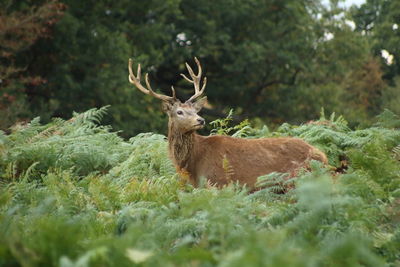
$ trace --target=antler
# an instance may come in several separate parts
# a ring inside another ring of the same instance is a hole
[[[201,89],[200,88],[201,77],[202,73],[202,69],[200,63],[196,57],[195,56],[195,61],[198,68],[198,73],[196,76],[193,71],[193,70],[189,65],[188,63],[185,63],[187,69],[192,79],[189,79],[185,74],[181,74],[182,77],[189,82],[194,84],[195,94],[189,98],[186,102],[190,102],[197,98],[198,97],[203,94],[205,87],[206,87],[207,79],[205,76],[203,80],[203,85]]]
[[[173,95],[172,96],[168,96],[160,94],[154,92],[150,85],[150,83],[148,77],[148,73],[146,73],[145,78],[145,80],[147,88],[144,87],[141,83],[141,66],[142,65],[138,64],[137,75],[135,76],[132,70],[132,66],[133,60],[129,58],[128,71],[129,69],[129,74],[128,79],[129,77],[129,82],[136,86],[139,90],[146,94],[151,95],[155,97],[164,101],[169,101],[169,102],[177,100],[174,88],[171,86],[172,93]]]

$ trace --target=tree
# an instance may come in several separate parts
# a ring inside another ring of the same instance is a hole
[[[240,118],[254,117],[277,123],[284,121],[297,122],[315,118],[323,105],[330,111],[341,110],[351,104],[351,99],[346,98],[348,86],[344,83],[353,71],[360,70],[371,59],[368,38],[346,25],[346,17],[340,17],[343,12],[334,0],[329,9],[318,0],[256,0],[252,1],[238,0],[209,1],[205,0],[148,0],[94,1],[62,0],[66,7],[64,16],[54,26],[51,39],[41,39],[17,56],[16,60],[24,63],[27,73],[33,77],[40,77],[47,82],[24,85],[24,92],[31,111],[46,121],[52,116],[69,117],[72,111],[82,111],[92,107],[111,105],[110,116],[107,120],[116,130],[122,130],[126,137],[145,131],[165,131],[165,123],[158,102],[137,92],[127,81],[127,62],[129,57],[142,64],[143,72],[149,72],[153,87],[165,94],[170,94],[170,85],[175,86],[179,99],[186,100],[194,89],[178,74],[185,71],[184,61],[192,62],[194,55],[200,59],[208,79],[206,93],[209,97],[210,108],[204,112],[209,119],[222,116],[232,107]],[[31,6],[30,0],[20,0],[21,5]],[[334,38],[327,38],[331,34]]]
[[[26,56],[29,61],[28,71],[41,74],[47,78],[47,83],[28,88],[29,101],[36,114],[40,114],[43,119],[47,120],[53,116],[65,117],[73,111],[81,111],[91,107],[98,107],[111,104],[111,117],[107,119],[118,130],[123,129],[126,135],[131,135],[140,131],[146,131],[163,128],[159,103],[149,98],[145,98],[129,85],[127,77],[127,66],[128,58],[132,57],[148,66],[147,58],[156,59],[166,53],[158,44],[168,47],[170,43],[164,40],[167,35],[169,39],[171,35],[168,31],[169,24],[164,21],[170,13],[174,13],[176,9],[173,1],[151,1],[147,2],[137,1],[115,1],[111,3],[104,1],[78,1],[71,0],[63,2],[68,6],[64,16],[56,25],[54,37],[51,41],[43,40],[35,45]],[[158,18],[155,23],[151,17],[151,10],[156,10]],[[157,60],[153,64],[160,64]]]
[[[351,11],[352,17],[356,23],[358,31],[365,35],[373,45],[371,49],[373,55],[380,58],[383,74],[383,78],[388,86],[382,91],[381,104],[381,108],[389,108],[398,113],[400,110],[398,103],[400,102],[399,84],[400,76],[400,49],[399,45],[400,41],[400,2],[395,0],[387,0],[383,1],[369,0],[358,8],[354,7]]]
[[[64,5],[55,0],[47,2],[25,5],[11,1],[4,1],[0,10],[0,90],[0,128],[7,128],[16,120],[18,116],[25,115],[27,110],[22,106],[25,100],[25,88],[29,85],[37,85],[46,82],[40,75],[33,75],[26,72],[26,63],[18,57],[26,51],[41,38],[50,38],[52,27],[62,15]]]
[[[239,113],[248,116],[260,116],[271,110],[267,104],[271,102],[270,93],[281,85],[294,85],[299,73],[307,70],[314,52],[313,43],[316,37],[313,31],[314,14],[318,9],[318,1],[274,1],[239,1],[225,0],[216,2],[185,0],[121,1],[110,3],[103,1],[88,1],[64,0],[67,8],[65,15],[56,25],[54,39],[50,41],[44,40],[36,44],[27,56],[29,61],[28,71],[45,76],[48,82],[28,89],[29,101],[35,112],[45,118],[52,116],[67,116],[72,110],[81,111],[93,106],[112,104],[112,123],[119,129],[123,129],[129,135],[136,132],[164,127],[159,118],[158,103],[143,97],[133,90],[126,81],[126,64],[128,57],[132,57],[149,71],[156,88],[168,93],[170,85],[177,87],[178,96],[185,99],[192,89],[178,74],[184,70],[184,62],[197,55],[205,67],[209,82],[207,93],[216,110],[223,111],[225,107],[235,107]],[[128,120],[136,121],[129,125]]]
[[[398,59],[400,56],[400,49],[399,45],[400,39],[400,2],[395,0],[375,1],[377,0],[369,0],[359,8],[354,8],[352,11],[352,15],[357,25],[357,30],[360,31],[369,36],[373,44],[373,52],[375,56],[381,56],[382,50],[386,50],[394,58],[393,62],[384,62],[386,59],[381,59],[384,64],[384,78],[393,84],[395,77],[400,74],[400,62]]]

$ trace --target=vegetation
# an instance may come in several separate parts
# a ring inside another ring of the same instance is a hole
[[[341,0],[145,0],[92,1],[70,0],[1,0],[0,5],[0,266],[298,266],[400,266],[400,46],[400,2],[396,0],[366,0],[364,4],[345,9]],[[243,138],[294,136],[302,138],[324,151],[329,159],[329,167],[312,161],[311,171],[301,172],[297,178],[288,180],[285,173],[272,173],[259,178],[260,190],[250,194],[236,183],[219,190],[206,183],[195,189],[179,177],[167,156],[167,142],[165,136],[166,124],[157,100],[144,95],[129,84],[127,68],[128,57],[143,65],[143,72],[149,72],[154,89],[168,95],[173,84],[179,99],[186,100],[193,89],[179,75],[195,55],[200,59],[208,80],[206,91],[209,96],[204,115],[211,124],[210,134],[223,134]],[[283,183],[290,183],[290,191],[281,195]]]
[[[191,62],[196,55],[201,61],[208,79],[207,92],[210,104],[205,112],[208,120],[225,117],[230,108],[234,108],[237,122],[247,118],[264,123],[279,125],[286,122],[298,124],[317,117],[322,106],[330,113],[337,112],[345,116],[351,126],[370,125],[373,118],[387,107],[399,114],[399,35],[398,0],[370,1],[349,10],[340,7],[341,1],[299,0],[222,0],[218,1],[198,0],[130,0],[108,1],[54,0],[3,0],[0,5],[0,129],[6,130],[17,121],[27,121],[39,115],[46,124],[53,117],[68,118],[73,111],[82,112],[94,107],[112,105],[105,121],[127,138],[145,131],[166,132],[158,101],[144,97],[127,82],[127,63],[129,58],[141,63],[145,72],[149,72],[155,88],[169,95],[171,84],[176,88],[180,99],[186,99],[192,90],[179,74],[185,70],[184,61]],[[394,58],[391,62],[381,56],[383,49]]]
[[[251,194],[234,184],[220,190],[207,186],[195,189],[180,180],[166,155],[167,144],[164,136],[150,133],[138,135],[124,142],[110,127],[97,124],[107,111],[105,107],[74,115],[70,120],[55,119],[47,124],[41,124],[38,117],[29,123],[14,126],[11,133],[0,135],[0,266],[7,266],[273,266],[395,266],[400,264],[400,163],[400,118],[387,110],[379,116],[372,127],[351,131],[344,119],[333,115],[328,118],[322,113],[320,119],[298,126],[285,123],[272,133],[267,127],[256,129],[245,123],[238,127],[230,127],[227,121],[219,120],[213,132],[228,133],[245,138],[277,136],[300,136],[327,153],[331,166],[325,167],[314,161],[311,172],[305,172],[293,181],[296,187],[285,195],[279,194],[275,187],[268,187]],[[260,185],[281,179],[284,174],[274,173],[260,179]]]

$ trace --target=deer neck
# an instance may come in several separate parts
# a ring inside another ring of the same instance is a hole
[[[180,170],[184,170],[188,171],[190,161],[194,145],[195,136],[196,134],[194,131],[185,133],[183,133],[174,127],[173,123],[170,123],[169,126],[168,138],[169,144],[169,152],[174,162]]]

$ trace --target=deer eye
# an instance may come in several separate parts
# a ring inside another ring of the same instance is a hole
[[[177,112],[178,115],[183,115],[183,111],[179,110]]]

